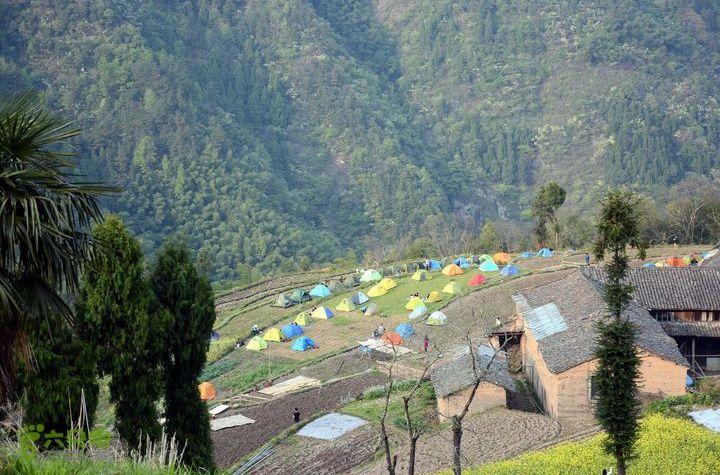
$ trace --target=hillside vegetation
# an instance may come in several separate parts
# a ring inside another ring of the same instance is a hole
[[[252,280],[271,269],[287,272],[373,248],[379,242],[405,240],[456,224],[475,231],[487,217],[527,220],[530,196],[535,187],[553,178],[568,189],[568,208],[576,212],[590,210],[607,184],[627,184],[658,197],[689,173],[708,174],[718,163],[720,120],[718,69],[720,62],[720,7],[716,1],[574,0],[376,0],[189,0],[176,2],[83,0],[63,2],[21,0],[0,4],[0,96],[31,88],[44,93],[51,104],[85,131],[77,144],[86,174],[121,186],[127,191],[105,205],[121,215],[151,253],[168,233],[183,232],[214,279]]]

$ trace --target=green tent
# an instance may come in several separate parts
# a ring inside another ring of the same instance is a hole
[[[331,282],[328,286],[329,290],[334,293],[336,293],[341,292],[345,290],[345,287],[341,281],[337,280]]]
[[[348,287],[353,287],[358,285],[358,283],[356,279],[353,275],[349,275],[344,279],[343,283],[345,287],[350,288]]]
[[[286,308],[290,307],[291,306],[295,304],[290,300],[286,294],[279,294],[275,301],[272,305],[273,307]]]
[[[289,298],[293,303],[302,303],[311,300],[311,297],[306,290],[302,289],[297,289],[292,292]]]

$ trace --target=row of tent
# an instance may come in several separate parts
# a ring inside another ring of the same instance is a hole
[[[309,292],[303,288],[295,289],[290,295],[283,293],[277,296],[276,301],[271,305],[275,307],[286,308],[309,301],[313,298],[325,298],[329,296],[333,293],[341,292],[345,290],[359,285],[358,281],[354,276],[350,275],[343,280],[334,280],[326,286],[325,284],[319,284],[314,287]]]
[[[250,339],[246,347],[248,350],[255,351],[261,351],[268,348],[268,341],[276,341],[274,340],[269,340],[263,336],[257,335]],[[305,351],[316,347],[315,342],[307,336],[301,336],[295,340],[291,346],[291,349],[295,351]]]
[[[649,268],[660,267],[683,267],[697,265],[703,260],[696,257],[693,262],[693,257],[689,256],[685,256],[683,257],[671,257],[664,260],[660,260],[655,262],[654,263],[650,262],[643,264],[643,267]]]

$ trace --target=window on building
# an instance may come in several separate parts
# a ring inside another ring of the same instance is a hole
[[[653,313],[654,318],[658,321],[663,322],[672,322],[676,320],[675,316],[673,312],[665,311],[657,311]]]
[[[594,375],[590,377],[590,397],[591,401],[595,401],[599,398],[598,387],[598,376]]]

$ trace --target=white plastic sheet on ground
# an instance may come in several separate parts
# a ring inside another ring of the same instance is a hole
[[[413,351],[406,347],[402,346],[395,346],[394,350],[392,345],[387,344],[380,339],[372,339],[372,338],[362,342],[358,342],[359,344],[370,348],[377,351],[389,354],[393,354],[396,351],[398,356],[406,354],[411,353]]]
[[[352,416],[336,413],[330,413],[311,422],[298,431],[298,435],[325,440],[334,440],[366,424],[365,420]]]
[[[210,416],[215,416],[221,413],[229,408],[229,406],[224,404],[220,404],[209,411]]]
[[[693,411],[688,413],[693,419],[697,423],[706,427],[711,430],[716,432],[720,432],[720,409],[705,409],[707,410]]]
[[[259,392],[266,395],[277,396],[293,392],[310,387],[319,386],[321,381],[303,376],[298,376],[286,381],[275,384],[266,388],[261,389]]]
[[[254,423],[255,421],[240,414],[235,415],[217,419],[211,419],[211,429],[215,431],[227,428],[240,426]]]

